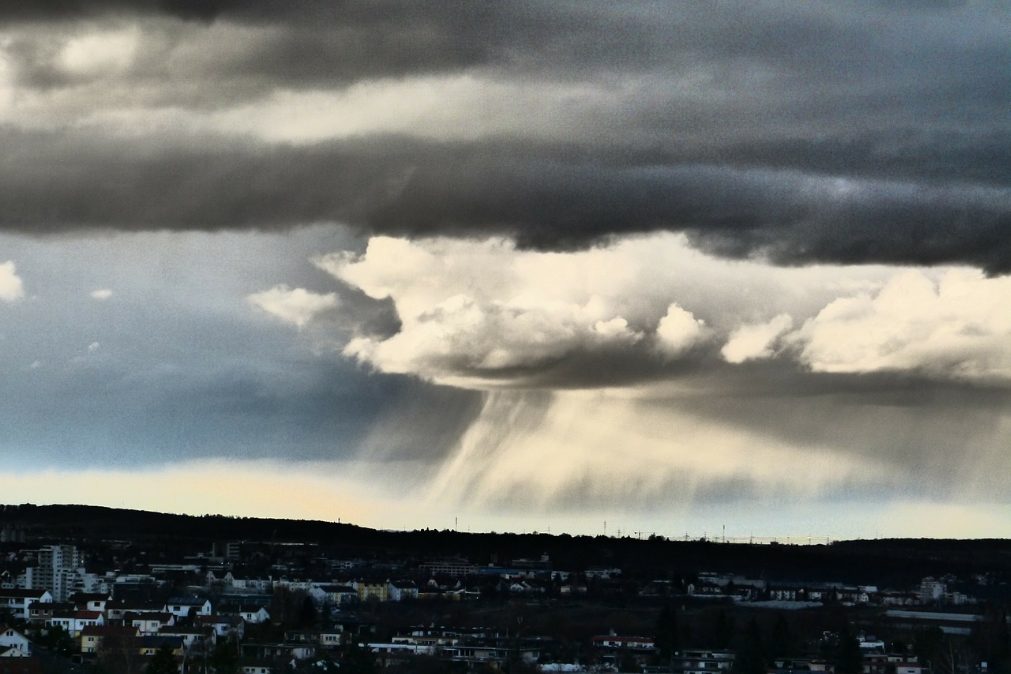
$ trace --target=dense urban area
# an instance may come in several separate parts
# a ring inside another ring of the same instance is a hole
[[[341,672],[640,672],[690,674],[782,674],[814,672],[845,674],[982,674],[1011,672],[1007,617],[1011,544],[1006,541],[854,541],[803,545],[726,543],[712,540],[670,540],[658,535],[602,536],[471,534],[454,531],[385,532],[338,523],[166,515],[89,506],[0,506],[0,674],[71,672],[103,674]]]

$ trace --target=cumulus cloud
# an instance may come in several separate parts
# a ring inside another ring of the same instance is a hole
[[[481,389],[515,386],[554,388],[593,387],[676,378],[693,371],[714,370],[751,361],[774,359],[782,372],[806,370],[813,375],[906,372],[951,380],[1004,380],[1011,377],[1011,277],[990,277],[961,267],[931,271],[862,266],[776,267],[759,261],[733,262],[693,250],[684,237],[663,234],[626,238],[584,251],[555,253],[519,249],[511,240],[402,239],[373,236],[363,255],[338,252],[315,259],[316,265],[375,300],[391,302],[401,323],[397,330],[375,335],[348,315],[353,336],[344,348],[344,354],[386,372],[416,375],[428,380]]]
[[[89,295],[92,299],[99,301],[104,301],[110,299],[114,293],[111,289],[104,288],[100,289],[96,289],[90,292]]]
[[[675,356],[696,341],[702,324],[675,305],[670,308],[659,298],[639,303],[622,289],[640,283],[629,252],[603,248],[572,255],[520,251],[508,240],[496,239],[480,242],[439,239],[418,242],[375,236],[362,257],[336,253],[317,259],[318,266],[376,299],[392,299],[402,326],[393,336],[360,335],[348,343],[344,353],[387,372],[410,373],[438,381],[518,380],[570,358],[591,355],[606,362],[622,351],[641,349],[644,335],[655,332],[667,355]],[[613,273],[601,275],[594,265],[605,264]]]
[[[0,263],[0,301],[7,302],[14,302],[24,297],[24,289],[22,279],[17,275],[15,262],[11,261]]]
[[[621,317],[615,317],[609,320],[605,320],[597,321],[593,326],[593,331],[605,339],[632,342],[638,342],[643,336],[642,332],[635,331],[630,328],[627,320]]]
[[[889,272],[875,268],[778,268],[756,262],[730,262],[694,251],[683,237],[668,234],[624,239],[584,251],[555,253],[519,249],[508,239],[483,240],[371,238],[363,255],[338,252],[315,259],[317,266],[374,299],[391,302],[400,320],[400,328],[388,334],[373,334],[361,325],[343,353],[385,372],[413,374],[426,379],[476,388],[519,385],[552,387],[593,386],[670,376],[672,371],[698,365],[713,358],[714,341],[740,327],[743,319],[768,321],[785,312],[812,315],[838,296],[839,288],[883,283]]]
[[[247,297],[248,302],[259,309],[299,328],[303,327],[319,314],[336,308],[339,302],[335,293],[320,294],[309,291],[303,288],[290,288],[286,285],[280,284],[268,290],[252,294]]]
[[[682,354],[693,346],[704,336],[704,322],[695,318],[691,312],[687,311],[676,304],[671,304],[657,326],[656,335],[659,347],[668,355],[675,356]]]
[[[948,270],[936,281],[922,271],[909,271],[895,275],[877,294],[863,293],[834,300],[806,322],[794,337],[802,347],[800,358],[816,372],[865,373],[884,371],[903,371],[920,372],[937,377],[976,380],[1010,380],[1011,373],[1011,276],[987,278],[975,270]]]
[[[742,325],[734,330],[729,336],[728,340],[721,350],[721,354],[727,362],[736,364],[751,360],[768,358],[774,355],[774,347],[777,340],[793,326],[793,318],[787,314],[781,314],[764,323]]]

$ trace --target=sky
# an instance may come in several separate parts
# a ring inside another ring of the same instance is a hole
[[[0,501],[84,503],[179,512],[320,518],[380,527],[684,536],[789,537],[796,540],[886,536],[1011,537],[1011,9],[1006,2],[712,2],[337,3],[309,0],[48,0],[0,7]]]

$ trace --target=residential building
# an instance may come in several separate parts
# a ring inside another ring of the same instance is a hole
[[[62,629],[74,639],[78,638],[82,630],[86,627],[103,625],[105,621],[102,613],[95,611],[72,611],[68,612],[55,612],[47,623],[51,627],[58,627]]]
[[[671,671],[677,674],[712,674],[716,672],[728,672],[733,667],[735,654],[730,651],[684,650],[675,654],[671,661]]]
[[[84,654],[94,654],[99,651],[105,639],[113,639],[121,641],[131,640],[137,636],[137,629],[130,626],[108,625],[85,626],[81,631],[80,638],[80,651]]]
[[[26,589],[41,589],[50,591],[55,601],[64,602],[75,590],[75,582],[81,562],[81,556],[75,545],[49,545],[34,551],[36,561],[30,572],[26,571]]]
[[[53,595],[47,590],[25,589],[1,589],[0,594],[0,610],[6,609],[14,618],[27,621],[29,617],[29,607],[35,603],[52,603]]]
[[[21,656],[27,657],[31,655],[31,641],[20,632],[12,627],[4,625],[0,625],[0,652],[5,652],[13,650],[17,652],[6,656],[8,657]]]
[[[209,600],[195,597],[174,597],[169,599],[163,609],[177,617],[202,616],[207,616],[212,614],[212,605]]]

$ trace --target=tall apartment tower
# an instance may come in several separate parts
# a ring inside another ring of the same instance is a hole
[[[81,565],[81,557],[76,547],[72,545],[51,545],[40,548],[37,552],[37,564],[30,576],[30,589],[42,589],[49,590],[55,602],[64,602],[73,592],[78,569]]]

